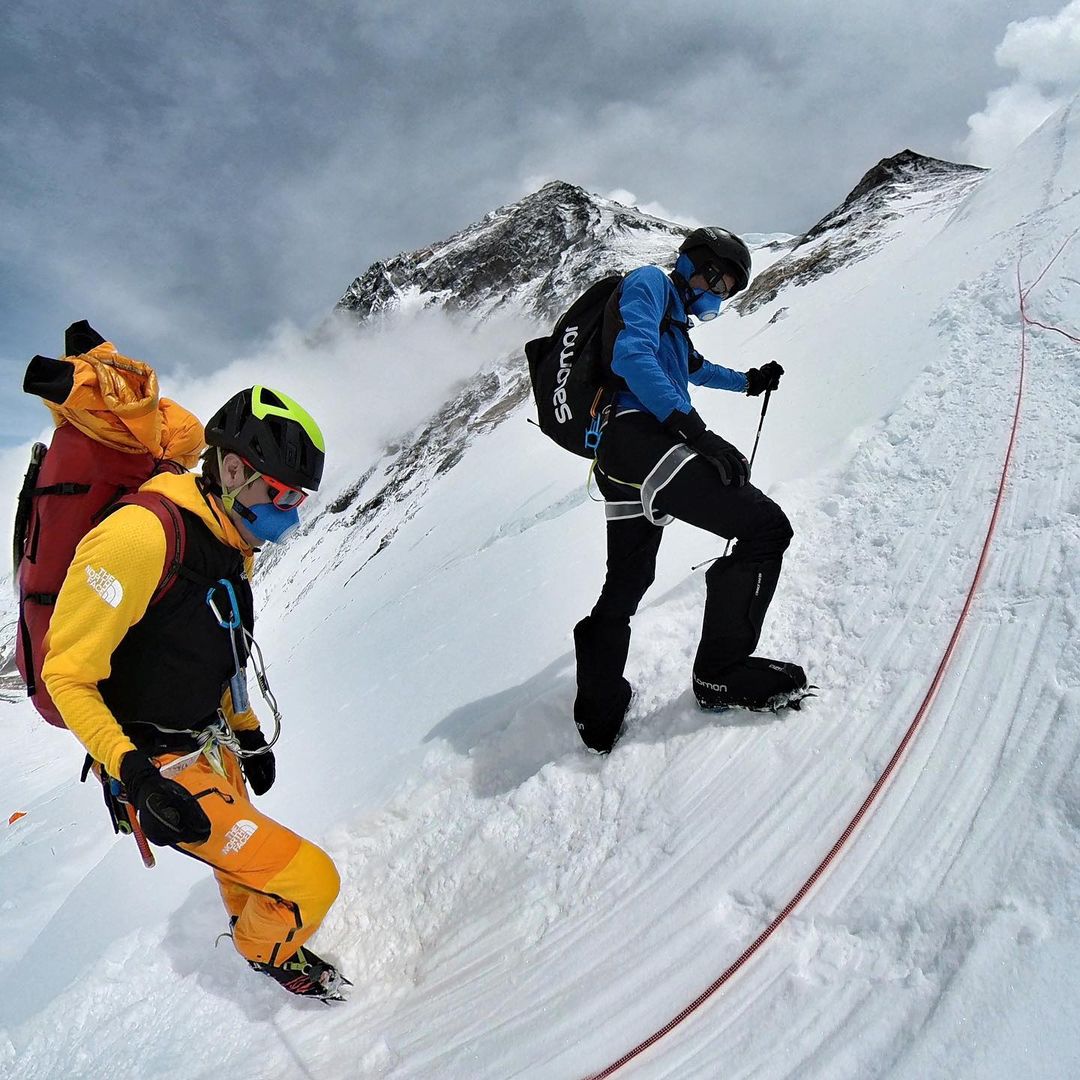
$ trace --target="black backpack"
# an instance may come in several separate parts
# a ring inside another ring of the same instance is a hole
[[[526,342],[525,352],[541,430],[563,448],[583,457],[593,458],[599,442],[602,410],[606,391],[623,383],[610,371],[610,341],[606,350],[603,329],[605,311],[623,281],[623,275],[613,275],[596,282],[583,293],[558,320],[552,334]]]

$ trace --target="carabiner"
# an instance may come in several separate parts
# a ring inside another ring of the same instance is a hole
[[[222,628],[231,630],[240,629],[241,623],[239,606],[233,583],[227,578],[220,578],[218,582],[211,586],[207,593],[206,601],[215,617]],[[214,600],[214,594],[219,586],[225,587],[231,606],[231,618],[227,620],[223,618]]]

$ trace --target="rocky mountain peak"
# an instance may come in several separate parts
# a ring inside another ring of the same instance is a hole
[[[906,148],[898,154],[881,160],[865,174],[840,205],[827,214],[794,243],[789,254],[754,279],[744,295],[734,303],[741,314],[748,314],[775,299],[780,291],[790,285],[804,285],[843,266],[866,257],[886,243],[890,235],[889,224],[903,215],[916,199],[938,203],[943,208],[953,206],[981,181],[987,171],[978,167],[925,156]]]
[[[472,312],[483,316],[506,305],[547,319],[563,307],[567,298],[606,274],[626,271],[645,262],[669,262],[687,229],[585,191],[580,187],[555,179],[516,202],[498,208],[474,224],[435,245],[375,263],[349,286],[336,307],[358,321],[410,303]]]
[[[799,242],[799,247],[830,229],[849,221],[855,214],[882,207],[890,197],[904,194],[905,190],[924,190],[964,178],[983,174],[986,170],[971,165],[956,163],[922,155],[910,149],[906,149],[897,154],[881,160],[866,173],[841,204],[808,230]]]

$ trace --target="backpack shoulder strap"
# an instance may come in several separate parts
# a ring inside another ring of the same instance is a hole
[[[136,491],[123,496],[110,508],[110,512],[124,505],[140,506],[155,514],[162,524],[166,541],[166,555],[160,580],[150,600],[151,606],[157,603],[168,593],[181,573],[183,560],[186,548],[187,532],[183,517],[175,503],[157,492]]]
[[[616,374],[612,367],[614,343],[623,326],[620,308],[622,292],[627,274],[618,275],[604,309],[601,322],[601,367],[604,396],[608,398],[619,391],[626,389],[626,381]]]

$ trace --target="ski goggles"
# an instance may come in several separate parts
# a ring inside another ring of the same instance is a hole
[[[733,294],[734,290],[729,288],[724,278],[725,270],[719,266],[712,264],[703,268],[700,272],[705,281],[708,290],[724,299],[728,299]]]
[[[278,509],[287,510],[298,508],[308,497],[308,493],[302,489],[285,483],[257,470],[249,461],[242,459],[247,467],[252,470],[254,474],[247,482],[262,477],[267,487],[268,493],[273,505]]]

